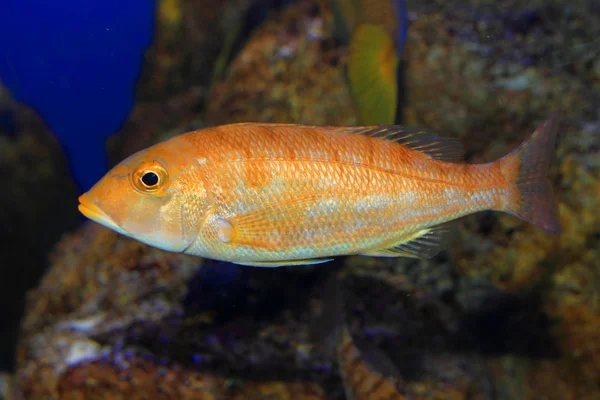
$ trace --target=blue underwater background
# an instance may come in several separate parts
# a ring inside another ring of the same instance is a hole
[[[600,398],[600,68],[600,6],[593,0],[516,1],[434,0],[178,0],[81,1],[0,0],[0,171],[5,179],[0,204],[0,398],[113,398],[345,399],[407,398],[547,399]],[[113,165],[136,151],[188,130],[229,123],[258,121],[338,125],[360,125],[359,109],[372,106],[392,85],[395,91],[395,123],[427,128],[462,141],[468,163],[490,162],[509,152],[556,110],[562,110],[561,128],[549,177],[555,190],[563,233],[551,236],[512,217],[486,211],[459,220],[446,250],[431,260],[343,257],[324,265],[294,268],[251,268],[156,250],[86,220],[77,210],[77,197],[95,184]],[[389,37],[390,49],[379,36],[367,37],[373,44],[362,49],[353,33],[360,24],[378,25]],[[352,60],[363,61],[360,82],[348,70]]]
[[[154,1],[142,0],[125,2],[67,1],[57,3],[31,0],[21,1],[2,1],[1,15],[10,16],[0,25],[0,46],[2,53],[0,75],[5,86],[17,100],[33,108],[42,118],[61,144],[69,161],[70,170],[78,186],[85,192],[107,172],[108,161],[105,149],[105,139],[118,131],[125,121],[134,103],[135,85],[140,74],[145,50],[152,43],[154,18]]]

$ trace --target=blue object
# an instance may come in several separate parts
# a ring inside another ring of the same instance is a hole
[[[30,106],[38,112],[61,143],[69,161],[70,169],[81,191],[87,190],[107,172],[105,139],[119,130],[125,121],[134,103],[135,84],[139,76],[145,50],[152,43],[155,9],[155,0],[63,0],[59,1],[37,0],[0,0],[0,79],[17,100]]]
[[[408,13],[405,2],[404,0],[395,0],[396,8],[396,16],[399,28],[397,33],[396,42],[397,53],[399,58],[402,56],[407,36],[408,24]]]

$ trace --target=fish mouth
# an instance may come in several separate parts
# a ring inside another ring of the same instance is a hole
[[[84,194],[79,197],[79,201],[78,210],[86,217],[100,224],[119,232],[123,231],[122,230],[101,208],[92,201]]]

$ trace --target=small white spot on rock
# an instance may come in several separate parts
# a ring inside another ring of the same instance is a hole
[[[98,343],[90,341],[76,341],[71,345],[65,358],[65,363],[70,366],[80,363],[84,361],[89,361],[98,359],[102,357],[101,351],[101,347]]]
[[[88,332],[93,330],[98,324],[102,322],[104,318],[104,314],[100,314],[98,315],[92,316],[84,319],[74,320],[67,321],[61,324],[61,328]]]

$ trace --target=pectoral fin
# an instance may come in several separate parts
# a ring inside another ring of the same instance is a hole
[[[297,232],[299,226],[311,222],[307,215],[307,211],[318,201],[324,199],[319,196],[308,196],[300,198],[291,198],[275,202],[267,203],[253,210],[227,218],[219,218],[215,219],[218,237],[222,242],[234,245],[250,246],[260,248],[271,249],[294,244],[289,242],[293,232]]]

